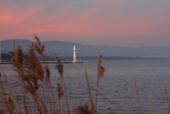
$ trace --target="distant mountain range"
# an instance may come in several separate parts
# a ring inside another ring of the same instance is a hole
[[[104,46],[106,47],[100,46],[85,45],[78,43],[71,42],[55,41],[44,41],[43,43],[45,46],[45,53],[49,55],[47,56],[53,57],[57,56],[66,57],[71,57],[72,55],[72,49],[75,44],[77,48],[77,53],[79,57],[93,57],[97,56],[101,54],[108,57],[148,57],[163,57],[170,58],[170,47],[110,47]],[[4,53],[8,53],[13,50],[14,40],[3,40],[2,42],[1,40],[2,48],[2,52]],[[21,40],[15,40],[15,42],[16,44],[21,46],[24,52],[31,46],[31,41],[29,40],[19,39]]]

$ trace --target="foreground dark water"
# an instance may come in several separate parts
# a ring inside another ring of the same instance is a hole
[[[166,85],[170,94],[170,59],[114,59],[112,60],[104,60],[104,65],[106,69],[105,77],[102,79],[99,100],[98,109],[99,114],[123,114],[128,113],[133,114],[137,114],[136,107],[137,107],[136,100],[136,96],[135,92],[134,83],[135,81],[137,83],[141,98],[142,102],[142,109],[146,114],[150,114],[154,111],[160,114],[167,114],[167,103],[165,91],[165,87]],[[77,106],[88,102],[87,86],[84,75],[84,69],[87,68],[91,84],[93,91],[95,91],[96,77],[96,61],[92,60],[88,60],[83,64],[65,64],[64,75],[65,73],[66,83],[67,83],[70,102],[73,109]],[[54,85],[57,83],[57,79],[58,75],[55,69],[55,65],[50,65],[52,77],[52,82]],[[0,67],[9,75],[12,77],[15,73],[12,71],[12,67],[9,65],[1,65]]]

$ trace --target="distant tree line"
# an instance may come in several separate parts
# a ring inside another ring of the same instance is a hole
[[[12,58],[13,53],[11,50],[10,52],[4,53],[1,54],[1,60],[4,61],[11,61],[11,56]],[[57,60],[55,59],[59,58],[61,57],[51,56],[53,57],[49,56],[46,56],[46,58],[42,58],[41,56],[38,56],[40,60],[45,60],[43,59],[48,60]],[[63,60],[70,60],[73,58],[71,57],[62,57]],[[27,57],[27,53],[26,55],[24,52],[23,57]]]
[[[10,61],[11,60],[12,52],[8,52],[10,53],[2,53],[1,56],[1,60],[6,61]]]

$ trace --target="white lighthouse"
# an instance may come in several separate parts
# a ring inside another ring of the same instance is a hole
[[[73,61],[71,62],[76,63],[77,62],[77,58],[76,49],[77,51],[75,44],[73,47]]]

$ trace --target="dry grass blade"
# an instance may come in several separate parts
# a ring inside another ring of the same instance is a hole
[[[90,114],[90,109],[89,111],[88,105],[83,105],[85,106],[79,106],[73,111],[77,114]]]
[[[40,99],[39,101],[38,96],[33,96],[34,101],[38,110],[39,114],[44,114],[43,111],[42,107],[41,106]]]
[[[88,76],[87,69],[85,71],[85,76],[88,89],[89,98],[90,100],[90,106],[91,110],[90,108],[90,114],[96,114],[96,107],[94,103],[92,95],[91,90],[90,84]]]
[[[23,91],[23,100],[24,110],[25,114],[29,114],[28,104],[27,99],[26,93]]]
[[[46,105],[41,99],[41,106],[44,114],[48,114],[48,110]]]
[[[38,86],[37,85],[29,84],[24,84],[23,87],[25,90],[29,92],[32,96],[36,96],[37,94]]]
[[[63,88],[61,84],[57,84],[57,87],[58,99],[61,99],[62,96],[63,98],[64,92]]]
[[[2,103],[2,108],[1,106],[2,112],[2,114],[7,114],[7,110],[8,112],[7,107],[7,99],[3,92],[4,92],[2,82],[0,79],[0,96]]]
[[[168,89],[165,85],[165,92],[167,103],[168,108],[167,106],[168,109],[168,114],[170,114],[170,102]]]
[[[50,70],[48,65],[46,65],[45,68],[46,80],[46,84],[49,85],[51,83],[50,78],[51,75]]]
[[[134,82],[135,91],[137,99],[137,110],[139,113],[140,114],[144,114],[142,110],[141,98],[139,92],[138,87],[136,82]]]
[[[7,101],[8,105],[8,110],[10,114],[14,114],[15,109],[14,100],[10,97],[9,96]]]
[[[11,84],[8,79],[8,76],[4,73],[3,72],[4,79],[5,77],[5,82],[8,83],[7,92],[8,90],[7,104],[8,102],[8,109],[10,114],[14,114],[16,110],[16,114],[17,112],[16,107],[14,101],[13,90]]]

